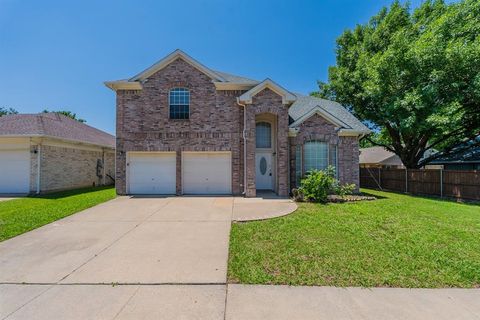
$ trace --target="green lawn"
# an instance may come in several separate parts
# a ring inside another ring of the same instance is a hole
[[[67,216],[111,199],[115,198],[115,191],[113,187],[99,187],[95,188],[88,188],[54,193],[46,195],[23,198],[0,202],[0,242],[39,227]]]
[[[393,287],[480,287],[480,206],[369,190],[362,190],[381,198],[377,200],[354,203],[324,205],[307,203],[299,204],[299,209],[293,214],[277,219],[244,223],[237,223],[232,226],[228,274],[230,282],[257,284],[323,285],[334,286]]]

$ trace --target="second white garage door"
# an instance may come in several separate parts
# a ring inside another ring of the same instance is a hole
[[[171,152],[150,152],[136,153],[128,152],[128,194],[175,194],[176,188],[176,154]]]
[[[183,194],[231,194],[231,152],[182,152],[182,178]]]

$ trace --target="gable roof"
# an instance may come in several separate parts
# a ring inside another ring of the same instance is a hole
[[[296,100],[296,96],[291,93],[273,81],[271,79],[267,78],[248,91],[241,95],[238,99],[241,103],[250,104],[252,103],[252,98],[257,94],[263,90],[267,88],[273,91],[282,97],[282,103],[287,104],[292,102]]]
[[[40,113],[38,114],[19,114],[7,115],[0,117],[0,137],[16,137],[20,136],[29,137],[29,136],[58,138],[60,139],[112,148],[115,148],[115,137],[105,132],[80,122],[58,113]]]
[[[161,70],[167,66],[172,62],[180,58],[214,80],[219,81],[226,81],[223,77],[194,59],[181,50],[177,49],[145,70],[140,73],[129,79],[129,81],[140,81],[144,80],[160,70]]]
[[[219,71],[212,70],[199,62],[181,50],[177,49],[145,70],[131,78],[113,81],[106,81],[104,84],[112,90],[142,90],[142,81],[143,81],[155,73],[161,70],[177,59],[181,59],[208,76],[213,80],[216,87],[220,90],[247,90],[259,83],[259,81]]]
[[[296,100],[289,109],[289,114],[293,121],[290,125],[291,129],[297,127],[306,120],[315,114],[318,114],[327,120],[340,128],[342,133],[361,134],[367,134],[371,131],[361,122],[340,104],[337,102],[310,96],[305,96],[300,94],[296,94]]]
[[[389,151],[382,147],[378,146],[373,147],[365,148],[360,149],[359,164],[372,164],[393,165],[403,165],[401,159],[395,154]]]

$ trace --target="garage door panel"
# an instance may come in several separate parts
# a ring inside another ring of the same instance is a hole
[[[176,190],[176,153],[129,153],[129,194],[175,194]]]
[[[183,154],[183,192],[186,194],[231,194],[231,153],[221,152],[213,152],[209,153],[197,152],[187,152]]]
[[[30,175],[30,154],[29,150],[0,150],[0,193],[29,193]]]

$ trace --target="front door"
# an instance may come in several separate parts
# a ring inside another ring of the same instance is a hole
[[[272,162],[272,154],[269,152],[256,152],[256,189],[263,190],[273,190],[273,185]]]

